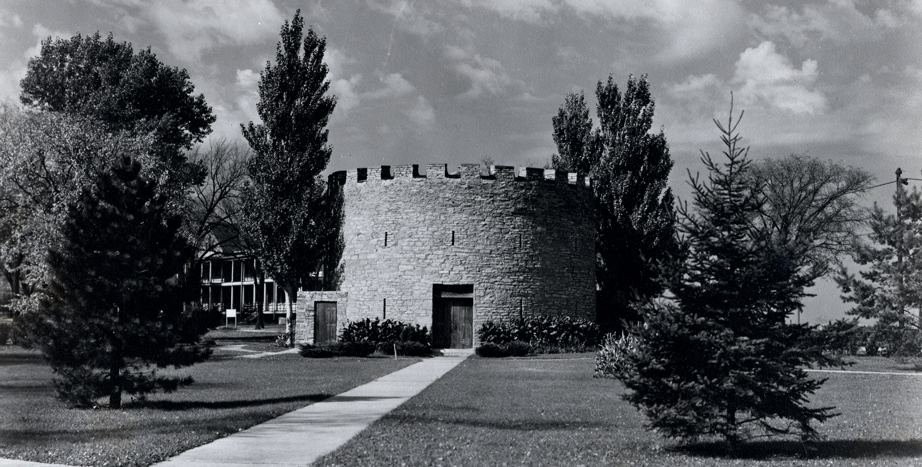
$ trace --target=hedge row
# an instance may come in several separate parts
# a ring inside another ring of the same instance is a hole
[[[378,318],[372,319],[367,318],[362,320],[348,322],[342,331],[339,342],[320,344],[303,344],[300,348],[300,354],[305,357],[312,358],[326,358],[342,356],[357,357],[367,357],[376,351],[385,355],[416,356],[431,356],[432,350],[430,345],[431,337],[427,328],[388,319],[383,321]]]
[[[520,318],[509,321],[489,321],[483,324],[478,331],[478,336],[481,343],[508,344],[517,341],[527,343],[535,353],[570,353],[592,351],[596,350],[601,338],[599,326],[588,320],[566,316],[558,317],[540,316],[542,317]]]
[[[431,336],[427,328],[389,319],[382,321],[378,318],[361,320],[348,322],[341,333],[340,340],[344,342],[383,342],[387,341],[404,342],[416,342],[426,345],[431,345]]]

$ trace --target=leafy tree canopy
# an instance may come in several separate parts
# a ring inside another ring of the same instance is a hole
[[[48,249],[60,243],[60,230],[69,205],[77,199],[83,187],[90,186],[115,163],[130,154],[143,163],[143,176],[160,180],[167,178],[168,167],[153,151],[154,140],[150,135],[136,135],[125,131],[112,132],[96,120],[77,115],[54,112],[24,111],[4,106],[0,111],[0,167],[0,192],[4,201],[0,209],[0,258],[5,276],[16,294],[28,295],[36,285],[48,282],[46,259]]]
[[[615,327],[621,319],[638,319],[631,307],[631,302],[645,300],[662,292],[657,264],[671,259],[676,253],[673,196],[667,185],[668,177],[673,165],[664,133],[651,133],[654,104],[646,77],[630,77],[623,94],[610,76],[605,83],[599,81],[596,91],[599,128],[592,130],[592,122],[582,94],[569,94],[557,117],[553,118],[555,140],[559,153],[553,157],[554,168],[587,174],[592,178],[596,202],[597,240],[598,321],[608,328]]]
[[[196,181],[200,174],[191,172],[192,166],[184,166],[181,150],[190,148],[209,134],[215,118],[202,95],[194,95],[194,87],[186,70],[168,66],[160,62],[149,47],[135,53],[130,42],[117,43],[110,34],[104,41],[98,33],[88,36],[76,35],[69,39],[43,39],[40,54],[29,60],[26,75],[21,82],[22,92],[20,98],[23,103],[34,108],[86,116],[103,122],[113,131],[127,131],[137,133],[154,133],[156,140],[156,146],[165,160],[169,161],[192,181]]]
[[[305,38],[303,32],[304,25],[299,10],[290,24],[287,20],[281,28],[281,39],[277,46],[275,65],[267,63],[259,82],[260,99],[257,108],[262,123],[242,125],[243,134],[254,152],[247,165],[250,182],[243,190],[244,230],[256,246],[257,255],[265,270],[291,298],[303,280],[320,271],[336,216],[331,216],[324,195],[326,188],[320,174],[327,166],[332,150],[328,142],[327,124],[336,102],[335,97],[329,95],[328,67],[323,61],[326,41],[309,28]],[[289,318],[287,332],[290,344],[294,343],[294,329]],[[291,299],[287,316],[291,318]]]
[[[849,254],[867,217],[866,209],[858,204],[858,194],[867,189],[874,178],[864,170],[829,161],[824,162],[804,155],[795,154],[784,158],[759,160],[753,163],[749,171],[752,185],[758,187],[762,201],[754,224],[777,245],[790,249],[797,261],[798,273],[811,281],[827,274],[843,255]]]

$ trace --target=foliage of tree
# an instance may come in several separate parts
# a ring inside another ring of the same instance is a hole
[[[876,318],[879,325],[922,328],[918,318],[922,308],[922,193],[915,188],[909,193],[899,183],[893,201],[896,213],[887,213],[875,203],[871,213],[869,243],[859,242],[854,246],[853,259],[861,268],[857,275],[849,273],[845,267],[840,268],[836,280],[843,293],[843,300],[856,304],[846,313],[863,318]]]
[[[202,168],[205,176],[203,182],[192,187],[189,193],[189,201],[186,206],[184,229],[195,247],[197,260],[200,261],[212,255],[241,242],[240,222],[242,200],[241,194],[247,180],[247,172],[246,165],[251,153],[248,149],[240,147],[225,140],[214,142],[206,149],[198,147],[189,154],[190,162]]]
[[[199,142],[210,133],[215,117],[201,94],[194,96],[194,87],[186,70],[168,66],[160,62],[149,47],[135,53],[130,42],[117,43],[110,34],[104,41],[98,33],[88,36],[76,35],[69,39],[43,39],[39,56],[29,59],[26,75],[21,81],[22,92],[20,98],[23,103],[34,108],[85,116],[101,121],[113,132],[125,131],[137,134],[152,133],[161,158],[174,168],[172,174],[180,185],[198,181],[201,174],[195,171],[193,166],[186,163],[182,150],[191,148],[193,143]]]
[[[664,132],[650,133],[655,107],[646,77],[630,77],[623,95],[610,75],[607,81],[596,84],[597,110],[600,127],[592,133],[592,122],[582,95],[570,94],[554,120],[554,135],[559,154],[553,157],[554,169],[589,173],[596,200],[597,235],[596,239],[598,298],[597,319],[604,328],[610,329],[617,326],[622,319],[634,320],[638,318],[631,305],[634,301],[642,301],[662,293],[659,264],[669,260],[678,252],[675,238],[674,199],[667,182],[673,164]]]
[[[83,187],[78,199],[69,203],[60,246],[50,252],[48,261],[51,272],[49,287],[36,313],[28,313],[24,318],[32,343],[40,349],[56,374],[55,385],[60,397],[77,406],[93,406],[97,398],[108,396],[110,408],[120,408],[123,393],[141,396],[157,390],[171,391],[192,379],[158,375],[154,367],[185,366],[202,361],[209,355],[208,349],[188,342],[190,317],[183,312],[181,285],[178,276],[192,251],[180,232],[181,219],[167,212],[168,197],[157,190],[157,182],[141,175],[141,164],[126,157],[98,178],[92,187]]]
[[[254,152],[247,165],[250,183],[244,190],[244,227],[257,244],[257,255],[267,273],[288,295],[287,326],[288,344],[294,345],[294,327],[291,323],[293,299],[300,284],[321,269],[331,227],[325,181],[319,175],[327,166],[331,153],[326,126],[336,103],[335,97],[326,95],[329,89],[328,67],[323,61],[326,41],[309,28],[307,36],[303,38],[303,21],[299,10],[290,24],[286,20],[281,29],[281,39],[277,46],[276,64],[268,63],[261,74],[259,85],[260,100],[256,107],[262,123],[242,126],[243,134]]]
[[[823,354],[822,344],[810,326],[786,324],[784,319],[800,306],[806,279],[797,273],[798,259],[793,251],[778,245],[757,223],[765,201],[759,186],[753,186],[747,148],[740,147],[731,105],[730,118],[725,126],[715,120],[726,148],[722,164],[703,151],[702,161],[708,171],[707,181],[691,178],[694,212],[685,204],[678,208],[685,260],[681,263],[673,263],[668,278],[669,301],[647,305],[643,311],[644,322],[629,327],[630,339],[624,339],[611,353],[616,356],[599,365],[603,373],[620,378],[630,391],[624,398],[648,416],[650,428],[670,437],[692,439],[702,436],[720,436],[732,446],[756,436],[797,435],[808,440],[817,436],[813,422],[822,422],[835,415],[830,407],[807,407],[808,399],[824,382],[809,378],[804,368],[814,364],[829,365],[836,362]]]
[[[793,258],[798,258],[798,274],[811,281],[828,274],[843,255],[849,254],[860,230],[867,217],[866,210],[858,204],[858,194],[869,187],[874,178],[864,170],[828,161],[824,162],[804,155],[795,154],[784,158],[758,160],[751,165],[750,174],[753,186],[760,186],[761,206],[757,214],[756,225],[779,246],[789,249]]]
[[[597,132],[593,132],[593,124],[589,114],[589,109],[583,93],[572,92],[567,94],[564,104],[558,111],[558,115],[552,118],[553,129],[553,137],[559,153],[552,155],[552,167],[558,170],[564,170],[577,173],[583,176],[589,176],[593,169],[598,165],[601,147],[597,144],[599,140]]]
[[[48,249],[60,243],[60,229],[69,204],[75,200],[83,187],[90,185],[117,160],[126,155],[133,155],[144,164],[144,176],[161,179],[169,168],[154,154],[152,138],[148,135],[137,136],[126,132],[111,132],[96,121],[85,117],[55,112],[22,111],[11,107],[0,108],[0,166],[5,167],[0,173],[0,258],[3,272],[13,291],[19,297],[29,296],[37,286],[47,282],[47,266],[45,260]]]

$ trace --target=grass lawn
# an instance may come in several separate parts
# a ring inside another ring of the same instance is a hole
[[[316,360],[289,354],[256,359],[232,358],[243,353],[219,351],[209,361],[179,371],[193,376],[195,383],[174,393],[152,395],[145,401],[126,401],[123,410],[85,410],[69,409],[56,399],[51,383],[52,373],[40,354],[0,345],[0,457],[74,465],[105,465],[143,466],[159,461],[186,450],[342,392],[419,361],[413,358],[343,358]]]
[[[812,446],[808,456],[800,443],[788,441],[755,442],[729,459],[720,444],[703,442],[685,447],[644,430],[644,418],[620,397],[625,390],[617,381],[592,378],[594,363],[592,354],[514,359],[484,359],[472,357],[392,413],[387,415],[341,448],[318,461],[321,466],[466,465],[707,465],[807,466],[850,465],[922,465],[922,374],[883,375],[814,373],[829,380],[812,399],[814,406],[836,405],[842,414],[818,428],[828,439]],[[904,371],[906,366],[884,358],[860,358],[855,371]]]

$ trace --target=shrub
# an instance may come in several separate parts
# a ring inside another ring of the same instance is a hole
[[[543,353],[580,352],[595,350],[598,344],[600,331],[598,325],[582,318],[538,316],[540,317],[520,318],[509,321],[489,321],[483,324],[478,331],[478,336],[481,342],[486,343],[508,344],[514,341],[520,341],[528,344],[532,351]]]
[[[431,337],[427,328],[389,319],[382,321],[378,318],[347,322],[339,338],[343,342],[370,342],[377,343],[389,341],[400,342],[416,342],[427,346],[431,344]]]
[[[301,344],[299,353],[302,357],[311,358],[331,358],[338,355],[327,345]]]
[[[526,356],[530,354],[532,349],[528,343],[520,341],[514,341],[505,345],[506,351],[509,356]]]
[[[632,334],[622,334],[619,338],[612,334],[607,334],[596,357],[595,376],[601,378],[619,378],[626,375],[630,368],[632,356],[636,357],[639,347],[640,340]]]
[[[366,357],[375,352],[375,345],[368,342],[343,342],[337,344],[343,356],[358,357]]]
[[[377,351],[380,353],[389,355],[394,353],[396,347],[397,355],[404,356],[428,356],[433,353],[430,345],[412,341],[385,341],[377,343]]]
[[[299,352],[301,356],[309,358],[329,358],[342,356],[349,357],[367,357],[375,351],[375,346],[367,342],[335,342],[315,345],[313,344],[301,344]]]
[[[188,309],[184,309],[182,313],[185,318],[187,325],[179,330],[179,342],[185,344],[195,344],[202,336],[208,332],[209,328],[213,327],[217,317],[221,317],[215,308],[204,309],[200,304],[196,304]]]
[[[480,346],[475,349],[475,352],[478,356],[486,358],[498,358],[508,356],[506,352],[505,346],[491,342],[486,342]]]
[[[513,341],[507,344],[499,344],[488,342],[475,349],[475,353],[479,356],[487,358],[499,358],[513,356],[517,357],[526,356],[531,353],[531,346],[527,343],[520,341]]]

